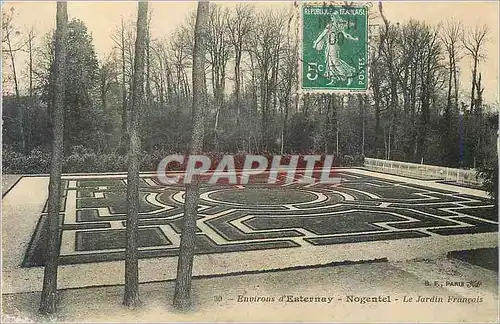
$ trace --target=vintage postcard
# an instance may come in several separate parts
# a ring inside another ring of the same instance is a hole
[[[305,322],[356,323],[497,322],[499,317],[498,283],[499,3],[483,1],[367,1],[199,1],[2,1],[2,132],[1,283],[2,322]]]

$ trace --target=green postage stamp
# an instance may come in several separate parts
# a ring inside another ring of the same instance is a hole
[[[331,91],[340,90],[363,91],[368,89],[367,71],[368,49],[368,6],[347,6],[339,4],[304,3],[301,7],[302,25],[302,36],[301,85],[303,90],[327,90]]]

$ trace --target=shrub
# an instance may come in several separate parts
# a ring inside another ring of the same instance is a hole
[[[345,155],[342,157],[341,164],[343,166],[353,166],[355,160],[353,156],[349,155]]]
[[[87,148],[80,145],[72,148],[69,155],[65,156],[63,160],[63,173],[93,173],[116,172],[126,172],[128,168],[127,156],[114,153],[98,154]],[[51,154],[38,148],[33,149],[29,154],[24,154],[17,152],[11,147],[3,145],[3,151],[2,172],[5,174],[37,174],[50,172],[50,164]],[[162,159],[171,154],[183,155],[183,154],[160,149],[156,149],[150,152],[143,152],[140,158],[140,170],[152,172],[156,171],[158,166]],[[340,159],[334,157],[333,166],[353,167],[363,165],[364,156],[359,155],[353,156],[349,155],[345,155]],[[206,152],[205,154],[212,160],[212,169],[214,169],[222,159],[224,155],[229,153]],[[243,168],[246,155],[243,153],[233,154],[236,169]],[[172,163],[168,165],[169,170],[183,170],[187,161],[182,165]],[[290,154],[286,154],[282,157],[281,164],[285,164],[289,163],[291,156]],[[255,154],[265,155],[270,163],[274,155],[260,152]],[[298,167],[303,169],[306,165],[303,158],[299,158]],[[324,162],[325,154],[318,153],[321,157]],[[319,161],[316,166],[322,165]],[[309,154],[315,154],[311,151]]]
[[[12,147],[3,145],[2,150],[2,173],[7,174],[32,174],[49,173],[51,154],[36,148],[26,155],[15,151]]]
[[[479,175],[483,180],[483,187],[489,194],[494,203],[498,206],[498,165],[485,165],[480,167],[479,168]]]
[[[342,157],[340,166],[345,167],[359,167],[364,165],[364,156],[362,155],[354,155],[356,156],[348,155],[347,155],[342,156]]]
[[[30,153],[27,157],[25,162],[24,169],[24,173],[34,174],[45,173],[49,173],[51,160],[51,154],[47,152],[43,152],[43,151],[35,147]]]

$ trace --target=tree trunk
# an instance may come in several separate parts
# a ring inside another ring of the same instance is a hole
[[[29,62],[29,90],[30,102],[32,102],[33,98],[33,49],[34,31],[33,26],[29,34],[28,48]]]
[[[320,116],[323,120],[323,127],[322,131],[323,133],[323,146],[324,146],[323,150],[325,155],[328,154],[328,147],[329,125],[329,121],[330,103],[331,97],[326,95],[321,95],[319,108],[324,110],[325,113],[323,117],[322,115],[322,111],[320,109]]]
[[[235,95],[237,112],[236,117],[236,125],[238,129],[240,125],[240,115],[241,111],[240,102],[240,80],[241,76],[240,75],[241,53],[241,47],[237,47],[235,57],[235,68],[234,66],[235,72]]]
[[[53,112],[53,144],[51,162],[51,167],[49,185],[48,212],[47,218],[48,222],[47,233],[45,266],[42,292],[39,312],[43,314],[51,314],[56,312],[57,273],[60,242],[60,216],[59,218],[61,199],[61,179],[63,154],[64,108],[65,82],[67,25],[68,21],[67,8],[67,2],[57,2],[56,27],[54,73]]]
[[[483,74],[479,73],[476,86],[477,95],[476,96],[474,117],[477,124],[476,128],[477,132],[477,141],[475,150],[474,154],[475,158],[475,162],[477,160],[483,161],[484,147],[483,140],[485,135],[483,121],[482,101],[483,91],[482,85],[481,83],[482,75]],[[476,167],[474,162],[474,169]]]
[[[24,124],[23,109],[21,106],[20,94],[19,89],[17,74],[15,63],[14,51],[12,50],[12,46],[10,36],[10,32],[5,32],[5,36],[7,43],[9,55],[11,60],[13,76],[15,90],[16,102],[16,106],[18,117],[18,123],[20,135],[21,147],[22,152],[25,153],[26,151],[26,144],[24,130]]]
[[[376,157],[378,158],[378,154],[379,150],[381,147],[380,140],[382,132],[381,121],[381,107],[379,93],[379,84],[372,83],[373,91],[374,102],[375,116],[375,132],[374,145]]]
[[[125,153],[128,141],[127,121],[128,117],[127,99],[126,78],[126,72],[125,49],[125,27],[124,22],[122,16],[121,37],[121,42],[122,48],[121,46],[122,69],[122,82],[121,86],[122,92],[122,112],[121,116],[122,122],[122,132],[121,145]]]
[[[139,134],[139,110],[143,108],[144,100],[144,80],[145,52],[147,33],[147,21],[148,1],[141,1],[138,5],[137,32],[135,47],[135,51],[134,70],[132,84],[132,101],[130,117],[129,134],[128,169],[127,184],[127,217],[126,236],[127,240],[125,262],[125,288],[123,304],[131,308],[137,307],[140,303],[139,295],[138,260],[138,226],[139,188],[140,148],[141,144]]]
[[[450,120],[452,103],[452,96],[453,76],[453,60],[451,52],[449,55],[449,64],[448,79],[447,98],[447,102],[445,110],[445,114],[446,132],[450,131],[448,130]]]
[[[363,155],[364,157],[365,151],[364,153],[365,143],[365,118],[366,100],[366,96],[361,94],[358,94],[358,101],[361,108],[362,129],[362,136],[361,151],[361,155]]]
[[[148,112],[151,108],[152,99],[151,84],[150,79],[151,69],[150,65],[151,65],[150,41],[150,37],[149,28],[150,24],[151,16],[149,16],[146,29],[146,83],[146,100],[147,106],[146,108]]]
[[[451,119],[453,107],[452,99],[453,77],[453,52],[450,51],[448,55],[449,62],[448,75],[447,102],[445,109],[443,127],[442,126],[444,141],[446,143],[452,143]],[[453,162],[453,153],[454,149],[453,146],[446,144],[444,151],[444,160],[447,165],[451,165]]]
[[[477,77],[477,73],[478,59],[476,55],[473,59],[474,59],[474,65],[472,74],[471,96],[470,107],[470,111],[471,113],[474,112],[475,98],[476,87]]]
[[[289,113],[290,107],[289,109],[290,103],[290,91],[288,91],[285,100],[284,115],[282,127],[281,150],[281,155],[283,155],[285,147],[285,143],[286,139],[288,136],[288,131],[287,127],[288,123]]]
[[[106,80],[107,75],[105,74],[108,73],[104,70],[105,68],[103,64],[101,75],[100,78],[101,78],[100,83],[100,98],[103,112],[106,113],[107,111],[107,101],[106,97],[107,93],[106,88],[107,87]]]
[[[176,283],[173,303],[176,308],[181,309],[185,309],[191,305],[190,295],[193,264],[195,249],[195,239],[197,212],[199,193],[199,187],[198,178],[195,177],[191,184],[186,184],[186,190],[184,210],[184,217],[177,271]],[[204,79],[205,78],[204,69],[209,11],[209,1],[203,1],[198,3],[194,40],[193,61],[192,79],[193,85],[193,125],[191,137],[190,155],[202,153],[204,128],[203,127],[203,110],[206,101],[204,88],[205,84]]]
[[[335,112],[336,130],[336,157],[337,161],[341,162],[340,155],[340,151],[339,144],[340,146],[339,139],[340,131],[339,114],[340,112],[336,110]],[[343,111],[344,109],[344,96],[342,93],[339,97],[340,103],[341,104],[336,107],[340,107],[340,111]]]
[[[454,55],[453,58],[453,77],[454,89],[455,93],[454,98],[455,102],[454,103],[454,108],[458,113],[459,107],[458,100],[459,96],[458,79],[458,73],[457,68],[458,70],[456,59],[456,55]]]

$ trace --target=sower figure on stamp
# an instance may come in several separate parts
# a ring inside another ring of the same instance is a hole
[[[347,80],[347,86],[349,86],[352,82],[356,69],[340,58],[340,49],[345,39],[356,41],[358,41],[359,37],[354,37],[345,31],[346,24],[348,23],[339,17],[337,11],[331,16],[331,20],[315,41],[313,46],[316,50],[320,51],[324,49],[325,67],[325,72],[324,77],[331,80],[329,84],[339,81],[343,81]]]

